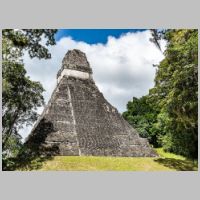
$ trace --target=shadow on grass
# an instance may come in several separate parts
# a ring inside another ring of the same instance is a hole
[[[197,161],[187,160],[180,160],[172,158],[159,158],[154,160],[156,161],[154,162],[158,162],[158,163],[170,168],[174,169],[178,171],[197,171],[198,169],[198,163]]]
[[[34,170],[38,170],[42,168],[44,162],[48,160],[52,160],[53,157],[51,156],[43,156],[39,155],[41,156],[36,156],[30,159],[20,161],[19,159],[18,161],[18,165],[15,170],[18,170],[16,171],[20,170],[24,171],[29,170],[27,171]]]
[[[54,157],[51,156],[37,155],[38,156],[34,155],[36,156],[32,156],[25,158],[9,158],[11,159],[7,160],[7,164],[8,162],[11,164],[4,166],[3,162],[2,164],[2,167],[3,171],[24,171],[37,170],[42,168],[44,162],[48,160],[50,160]]]
[[[40,149],[36,146],[38,148],[34,148],[34,146],[32,146],[32,149],[27,147],[28,146],[23,146],[23,147],[17,157],[13,158],[9,158],[2,160],[2,170],[5,171],[24,171],[37,170],[42,168],[44,162],[48,160],[52,160],[54,156],[55,155],[59,154],[59,149],[57,145],[52,145],[54,146],[44,148],[40,148]]]
[[[40,120],[36,127],[31,133],[15,158],[8,158],[4,159],[2,163],[2,167],[3,171],[12,171],[17,170],[15,171],[37,170],[41,168],[42,168],[44,162],[53,158],[53,155],[59,155],[59,144],[54,144],[49,146],[45,144],[46,137],[51,133],[53,133],[57,131],[51,121],[44,118]]]

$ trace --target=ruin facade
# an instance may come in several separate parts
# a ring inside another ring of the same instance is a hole
[[[111,105],[104,97],[95,84],[92,75],[92,70],[85,54],[78,49],[68,51],[63,59],[61,68],[58,72],[57,77],[57,85],[48,103],[40,117],[34,126],[26,141],[26,145],[33,151],[37,151],[43,154],[71,156],[113,156],[136,157],[141,157],[145,156],[149,157],[156,156],[155,152],[151,147],[146,138],[141,138],[135,129],[126,121],[123,118],[116,108]]]

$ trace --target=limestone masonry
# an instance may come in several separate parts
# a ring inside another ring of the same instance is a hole
[[[67,52],[62,62],[62,66],[57,75],[57,85],[51,97],[51,98],[26,141],[26,145],[29,146],[32,151],[37,151],[43,154],[55,155],[78,156],[86,155],[103,156],[126,156],[131,157],[150,156],[156,156],[156,154],[149,144],[147,140],[139,137],[138,133],[126,122],[114,107],[107,102],[103,95],[96,86],[92,77],[92,70],[88,62],[85,54],[79,50],[75,49]]]

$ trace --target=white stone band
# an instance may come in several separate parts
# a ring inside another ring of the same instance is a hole
[[[67,69],[63,69],[63,70],[60,75],[57,79],[58,83],[59,83],[63,76],[70,76],[83,79],[89,79],[91,75],[89,73],[75,70]]]

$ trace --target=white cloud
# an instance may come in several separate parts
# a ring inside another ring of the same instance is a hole
[[[147,94],[149,89],[154,86],[155,68],[151,65],[157,64],[164,58],[163,54],[156,48],[154,44],[149,41],[150,35],[150,31],[145,31],[143,32],[129,33],[122,35],[119,39],[109,36],[106,44],[93,44],[91,45],[84,42],[78,42],[69,37],[66,37],[59,40],[55,46],[49,47],[52,57],[50,60],[46,60],[30,59],[28,55],[25,55],[24,60],[27,72],[31,79],[41,82],[46,91],[44,95],[46,103],[47,103],[56,84],[56,75],[61,66],[62,60],[66,52],[70,49],[79,49],[86,53],[89,62],[93,70],[93,76],[96,84],[107,100],[121,112],[125,111],[127,102],[132,99],[133,96],[140,97]],[[30,128],[21,132],[23,136],[27,136],[27,130],[30,131]],[[165,45],[165,41],[161,41],[162,49]]]

